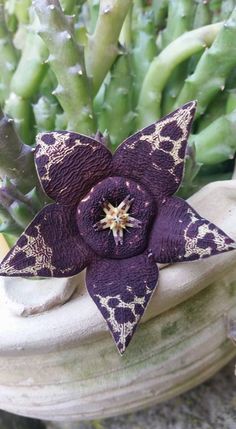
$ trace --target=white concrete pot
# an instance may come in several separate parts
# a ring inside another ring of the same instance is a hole
[[[42,419],[59,420],[91,419],[126,413],[165,400],[181,393],[206,380],[236,355],[236,349],[230,338],[234,336],[234,321],[236,317],[236,250],[206,260],[189,263],[174,264],[161,269],[159,286],[129,347],[123,357],[119,355],[103,319],[86,291],[82,274],[68,283],[66,279],[58,286],[58,280],[39,281],[11,279],[10,283],[1,278],[0,329],[0,408],[12,412]],[[236,180],[209,184],[190,199],[193,206],[202,215],[214,222],[236,240]],[[63,305],[52,308],[56,304],[66,301],[77,284],[78,288],[70,300]],[[21,315],[36,313],[27,317]]]

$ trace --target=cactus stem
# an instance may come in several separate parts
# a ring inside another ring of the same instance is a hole
[[[154,122],[161,117],[161,108],[162,92],[167,82],[177,65],[178,65],[191,56],[203,49],[203,43],[209,45],[212,43],[222,27],[223,23],[216,23],[218,24],[213,24],[193,30],[182,35],[166,47],[152,62],[145,77],[140,93],[138,105],[138,128],[142,128],[150,123]],[[182,102],[177,105],[183,104]]]
[[[194,99],[198,99],[198,106],[197,115],[204,113],[211,100],[215,97],[218,92],[223,90],[225,86],[225,82],[234,68],[236,67],[236,51],[234,41],[236,37],[236,6],[232,13],[220,31],[211,47],[203,53],[194,72],[186,81],[176,101],[175,107],[184,103],[189,100]]]
[[[58,81],[58,85],[53,94],[56,95],[69,121],[67,126],[71,129],[86,134],[92,134],[95,129],[95,122],[93,114],[90,84],[85,69],[83,47],[78,45],[74,39],[67,18],[63,13],[60,4],[58,0],[35,0],[34,7],[41,24],[40,34],[49,49],[49,61]],[[75,73],[71,73],[71,69],[79,66],[82,72]],[[44,12],[47,7],[47,13]]]
[[[107,1],[101,0],[98,19],[93,34],[88,37],[88,43],[85,54],[87,73],[88,71],[88,76],[92,78],[94,94],[97,93],[104,79],[118,55],[118,41],[121,29],[124,21],[132,2],[131,0],[111,0],[109,5],[107,5]]]

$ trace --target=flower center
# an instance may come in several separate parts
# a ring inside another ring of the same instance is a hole
[[[134,200],[134,199],[130,198],[130,195],[127,195],[123,201],[119,205],[115,207],[108,201],[101,201],[102,208],[105,214],[104,218],[97,222],[94,226],[95,230],[100,231],[98,230],[110,229],[113,235],[116,245],[123,245],[123,233],[128,227],[133,228],[141,228],[142,222],[131,216],[128,212]]]
[[[96,254],[102,257],[110,259],[123,259],[140,254],[145,250],[148,244],[148,239],[149,233],[156,210],[156,206],[151,195],[146,190],[143,186],[130,179],[117,176],[113,176],[107,178],[96,184],[84,198],[79,203],[76,211],[77,223],[80,235]]]

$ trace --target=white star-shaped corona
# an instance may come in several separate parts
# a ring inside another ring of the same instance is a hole
[[[134,228],[140,228],[142,223],[142,222],[138,220],[131,216],[128,212],[134,200],[129,195],[115,208],[111,203],[107,201],[103,201],[101,204],[104,212],[106,216],[94,225],[94,229],[98,230],[111,229],[116,245],[123,245],[123,235],[124,231],[129,227]]]

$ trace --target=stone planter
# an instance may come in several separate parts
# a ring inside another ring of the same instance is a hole
[[[236,355],[236,349],[233,343],[236,314],[236,250],[198,262],[177,264],[161,268],[159,289],[154,296],[130,346],[124,356],[120,357],[102,318],[86,291],[82,274],[73,280],[78,287],[68,302],[60,306],[55,305],[68,299],[70,294],[58,301],[58,280],[42,281],[23,280],[16,288],[16,280],[11,280],[12,285],[1,279],[0,344],[0,408],[8,411],[42,419],[63,420],[92,419],[126,413],[171,398],[206,380]],[[202,215],[213,221],[236,240],[236,180],[209,184],[190,199],[193,207]],[[26,296],[31,287],[35,289],[30,303]],[[65,291],[73,286],[63,279]],[[44,291],[48,287],[52,295],[50,301]],[[21,315],[35,313],[27,317]]]

